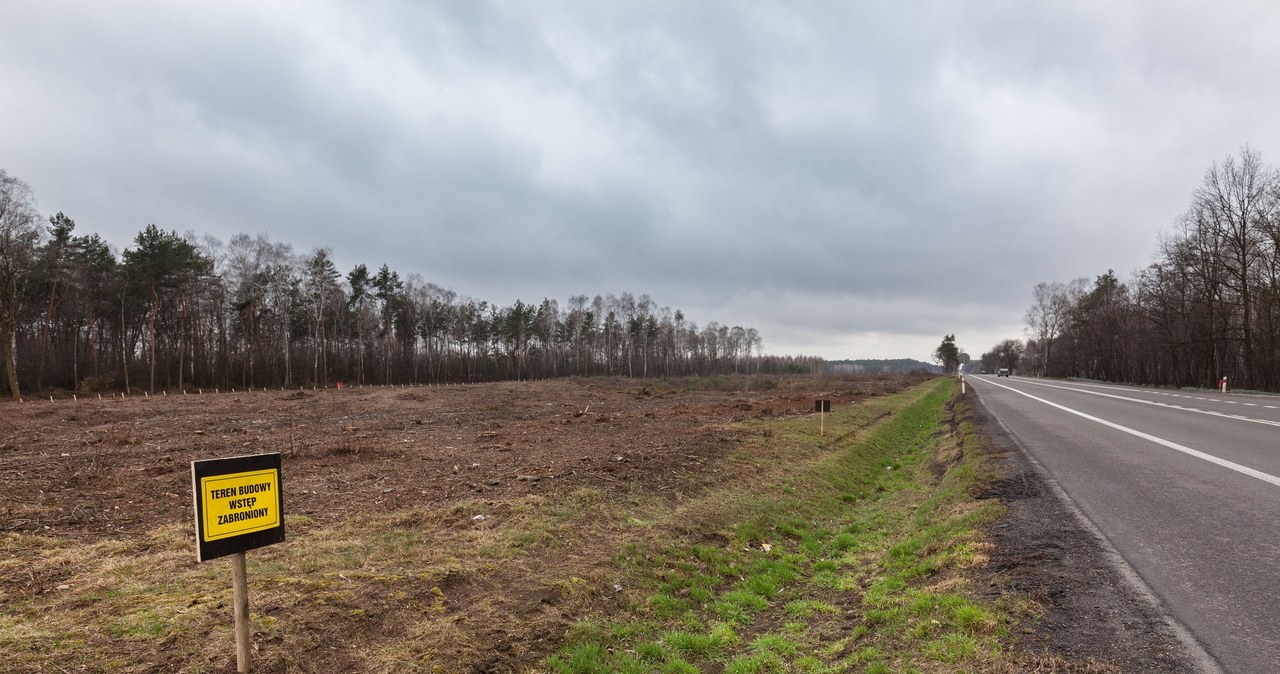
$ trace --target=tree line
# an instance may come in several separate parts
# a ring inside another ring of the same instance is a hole
[[[826,361],[826,371],[835,374],[853,375],[874,374],[911,374],[918,373],[935,374],[941,372],[941,368],[937,365],[913,359],[865,359]]]
[[[343,275],[326,247],[300,256],[287,244],[239,233],[226,242],[147,225],[119,255],[97,234],[79,235],[74,220],[61,212],[41,221],[30,186],[0,169],[0,352],[4,375],[0,388],[15,399],[22,390],[111,390],[325,386],[340,381],[364,384],[471,382],[578,375],[667,376],[820,371],[820,358],[765,355],[758,330],[712,322],[700,327],[679,310],[657,305],[648,295],[575,295],[562,305],[554,299],[503,306],[457,294],[413,274],[404,278],[384,264],[375,269],[360,263]]]
[[[980,371],[988,373],[998,372],[1002,368],[1006,368],[1012,372],[1016,370],[1023,357],[1025,346],[1021,340],[1015,339],[1004,339],[999,342],[988,351],[983,353],[979,359]]]
[[[1124,282],[1111,270],[1092,279],[1037,284],[1026,318],[1028,337],[1022,358],[1035,373],[1157,385],[1213,387],[1225,376],[1232,387],[1280,391],[1280,172],[1263,162],[1260,154],[1247,146],[1209,167],[1171,234],[1163,236],[1151,263]]]

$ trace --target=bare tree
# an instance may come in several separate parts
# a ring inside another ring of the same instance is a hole
[[[1037,284],[1033,292],[1034,302],[1027,312],[1025,320],[1032,338],[1040,345],[1044,360],[1035,364],[1036,372],[1042,375],[1046,373],[1054,342],[1061,334],[1066,323],[1070,306],[1068,299],[1066,285],[1059,282],[1042,282]]]
[[[1025,351],[1025,346],[1022,341],[1014,339],[1005,339],[998,343],[993,347],[992,352],[997,362],[999,367],[1007,368],[1012,372],[1016,370]]]
[[[1263,226],[1267,216],[1268,186],[1275,182],[1274,171],[1262,163],[1260,154],[1246,146],[1241,148],[1239,161],[1229,155],[1221,164],[1214,163],[1206,173],[1202,186],[1194,193],[1192,209],[1198,225],[1209,229],[1215,239],[1223,243],[1222,258],[1216,261],[1226,272],[1224,278],[1239,304],[1238,330],[1243,347],[1243,369],[1247,384],[1254,375],[1254,315],[1253,278],[1262,256]]]
[[[35,250],[40,238],[39,221],[34,194],[26,183],[0,169],[0,358],[4,365],[6,383],[10,396],[16,400],[20,398],[16,353],[16,329],[23,289],[34,262]]]

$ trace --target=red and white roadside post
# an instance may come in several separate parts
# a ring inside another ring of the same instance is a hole
[[[1224,394],[1228,391],[1227,390],[1228,378],[1225,376],[1223,376],[1220,381],[1220,392]]]

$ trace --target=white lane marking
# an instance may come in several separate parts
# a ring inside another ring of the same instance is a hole
[[[1066,386],[1057,385],[1023,379],[1021,383],[1029,385],[1045,387],[1070,391],[1091,395],[1171,409],[1182,409],[1212,416],[1223,418],[1234,419],[1272,426],[1280,427],[1280,421],[1252,418],[1210,410],[1196,410],[1189,408],[1183,408],[1174,404],[1141,399]],[[1218,402],[1212,398],[1208,400]]]
[[[1240,403],[1245,406],[1255,407],[1259,406],[1255,403],[1250,403],[1246,402],[1244,403]]]
[[[1146,393],[1154,395],[1167,395],[1177,397],[1193,398],[1197,400],[1205,400],[1213,402],[1223,402],[1236,405],[1237,401],[1218,399],[1172,393],[1164,391],[1142,389],[1126,386],[1111,385],[1091,383],[1073,382],[1077,386],[1090,388],[1105,389],[1135,393]],[[1280,407],[1268,405],[1254,405],[1270,409],[1280,409]],[[1036,383],[1023,378],[1023,381],[1027,383]],[[1274,394],[1269,396],[1261,396],[1267,398],[1275,398]],[[1251,403],[1241,403],[1248,405]]]
[[[1094,416],[1019,390],[1009,386],[991,381],[986,382],[1074,415],[1149,441],[1217,465],[1280,487],[1280,478],[1246,466],[1229,461],[1207,453]]]

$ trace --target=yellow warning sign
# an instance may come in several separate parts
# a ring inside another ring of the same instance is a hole
[[[202,533],[203,540],[207,542],[269,529],[280,526],[281,519],[279,491],[280,487],[279,469],[269,469],[204,477],[199,480],[203,522]]]

